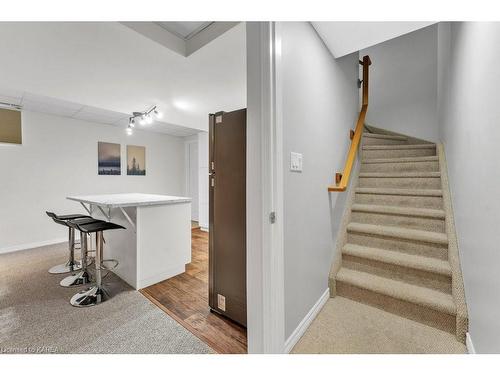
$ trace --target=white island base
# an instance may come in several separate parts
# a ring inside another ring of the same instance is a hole
[[[105,241],[103,259],[116,259],[120,264],[112,271],[131,286],[138,290],[185,272],[185,265],[191,262],[191,198],[144,194],[112,194],[104,195],[69,197],[67,198],[82,203],[94,218],[110,221],[125,227],[125,230],[112,230],[104,232]]]

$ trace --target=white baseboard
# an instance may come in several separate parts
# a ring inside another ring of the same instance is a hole
[[[331,295],[328,287],[310,310],[285,342],[284,352],[289,353],[302,336],[325,304],[328,300]]]
[[[469,354],[476,354],[476,353],[471,336],[469,332],[467,332],[466,335],[466,346]]]
[[[66,242],[69,240],[66,237],[64,238],[53,239],[49,240],[36,242],[17,245],[8,247],[0,248],[0,254],[7,253],[24,250],[38,247],[51,245]]]
[[[200,230],[205,232],[209,232],[209,229],[206,227],[200,226]]]

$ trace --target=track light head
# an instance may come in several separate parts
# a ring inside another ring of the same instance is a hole
[[[160,111],[155,108],[153,112],[155,116],[157,119],[161,119],[163,116],[163,115]]]
[[[129,125],[126,130],[127,135],[132,135],[133,133],[133,128]]]
[[[136,122],[143,126],[147,124],[152,124],[155,118],[161,118],[162,114],[158,111],[156,106],[154,106],[149,109],[145,111],[141,112],[133,112],[131,117],[129,119],[129,123],[127,133],[130,134],[128,129],[132,130],[131,129],[135,127]]]

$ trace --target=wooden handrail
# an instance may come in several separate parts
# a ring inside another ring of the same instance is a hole
[[[343,173],[336,173],[335,178],[335,185],[329,186],[328,189],[329,192],[340,192],[345,191],[349,183],[349,180],[354,163],[361,138],[368,106],[368,94],[369,72],[369,66],[371,65],[371,61],[368,55],[358,62],[363,66],[362,95],[362,104],[353,137],[344,168]]]

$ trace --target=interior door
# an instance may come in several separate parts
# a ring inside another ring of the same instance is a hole
[[[209,169],[210,173],[209,180],[210,193],[209,200],[209,304],[212,310],[224,315],[246,327],[246,109],[229,112],[220,112],[210,116]]]

